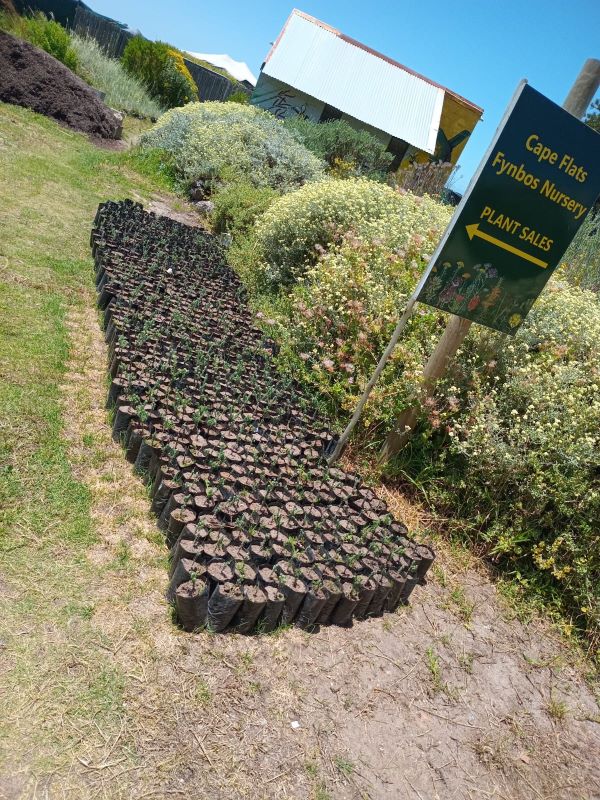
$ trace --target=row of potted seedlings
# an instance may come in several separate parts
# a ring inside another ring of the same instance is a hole
[[[385,504],[354,475],[327,466],[323,454],[331,438],[316,417],[310,402],[293,380],[277,372],[272,357],[275,346],[254,325],[242,284],[226,263],[218,243],[208,233],[147,212],[131,201],[103,203],[98,209],[91,237],[99,309],[103,312],[110,378],[107,406],[113,410],[113,435],[150,487],[151,503],[172,555],[168,598],[175,606],[180,624],[188,631],[207,626],[213,631],[266,632],[289,622],[307,628],[327,623],[349,625],[353,620],[381,614],[407,602],[416,584],[422,582],[435,556],[430,547],[412,541],[404,525],[392,519]]]

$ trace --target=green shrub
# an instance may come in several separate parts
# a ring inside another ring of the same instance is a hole
[[[472,328],[448,374],[425,405],[414,437],[388,470],[423,488],[427,502],[449,521],[447,526],[476,540],[478,550],[503,565],[525,585],[554,604],[596,643],[600,637],[600,544],[597,524],[600,517],[600,304],[595,293],[569,285],[560,274],[549,283],[513,340],[477,325]],[[345,425],[451,212],[430,199],[388,194],[382,185],[349,179],[311,185],[275,200],[258,220],[255,235],[240,238],[229,254],[248,284],[267,330],[280,344],[279,364],[324,401],[332,418]],[[444,329],[446,315],[420,304],[371,396],[361,420],[364,433],[377,450],[395,417],[416,400],[423,366]],[[262,261],[265,273],[286,264],[288,284],[275,283],[276,292],[265,292],[265,285],[254,279]],[[581,266],[590,258],[581,250]]]
[[[181,106],[198,99],[197,89],[179,53],[165,43],[149,41],[139,34],[128,41],[122,56],[122,63],[127,72],[141,81],[155,101],[165,108]]]
[[[249,104],[250,100],[250,96],[244,90],[240,90],[234,92],[227,97],[226,102],[231,102],[238,103],[244,105]]]
[[[600,517],[600,304],[593,293],[554,279],[542,294],[513,340],[477,325],[472,328],[445,380],[438,385],[435,397],[427,401],[413,439],[388,470],[422,488],[427,502],[448,521],[448,527],[475,540],[479,551],[507,567],[526,586],[554,604],[596,642],[600,636],[600,544],[597,524]],[[422,269],[435,237],[417,234],[401,256],[383,244],[362,241],[348,232],[339,244],[329,247],[288,294],[255,296],[267,330],[280,344],[280,365],[324,401],[332,418],[345,425],[390,336],[398,316]],[[364,438],[378,449],[394,418],[416,399],[424,363],[441,335],[447,316],[423,305],[419,305],[371,396],[361,419]],[[236,262],[256,262],[256,242],[249,236],[231,251]]]
[[[60,24],[47,18],[41,11],[29,17],[22,17],[0,11],[0,28],[29,42],[33,45],[47,52],[73,71],[77,71],[78,63],[77,54],[72,46],[69,34]]]
[[[84,80],[97,89],[105,93],[105,102],[110,106],[136,116],[143,117],[157,118],[164,112],[160,105],[151,98],[145,87],[137,78],[126,72],[120,61],[108,58],[94,38],[72,35],[72,44],[78,59],[78,72]]]
[[[274,116],[259,109],[234,103],[207,102],[190,104],[181,109],[173,109],[164,114],[153,128],[142,137],[141,142],[144,147],[157,148],[170,154],[181,179],[188,183],[200,180],[239,177],[257,187],[268,186],[283,191],[299,186],[306,181],[320,179],[323,175],[323,164],[292,136]]]
[[[346,232],[352,231],[361,239],[381,242],[400,253],[408,247],[413,236],[428,236],[432,230],[438,237],[448,221],[450,214],[447,208],[426,197],[420,198],[397,192],[387,186],[362,178],[343,180],[331,180],[308,185],[275,201],[257,221],[256,232],[258,245],[261,251],[261,263],[257,265],[257,270],[262,270],[265,283],[275,286],[293,284],[319,256],[319,250],[341,240]]]
[[[584,122],[595,130],[600,132],[600,100],[597,99],[592,102],[584,119]]]
[[[215,205],[213,216],[213,225],[217,233],[229,232],[235,239],[239,239],[248,233],[254,224],[256,219],[270,204],[279,194],[276,190],[268,186],[258,187],[246,182],[237,181],[226,185],[214,194],[212,198]]]
[[[600,293],[600,211],[594,215],[589,214],[582,225],[563,258],[563,265],[564,275],[570,283]]]
[[[346,120],[333,120],[322,123],[316,123],[298,115],[285,120],[285,124],[311,152],[327,162],[330,168],[341,177],[358,176],[362,175],[379,176],[386,172],[394,157],[391,153],[386,152],[386,146],[374,135],[363,129],[355,129]]]

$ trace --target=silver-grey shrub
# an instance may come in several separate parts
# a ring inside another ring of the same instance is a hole
[[[188,104],[184,107],[171,109],[163,115],[153,129],[143,135],[140,141],[143,148],[156,148],[167,153],[180,178],[188,183],[203,179],[241,179],[257,187],[269,186],[282,191],[288,191],[309,182],[321,179],[324,175],[324,162],[308,151],[273,115],[254,107],[231,103],[208,102]]]

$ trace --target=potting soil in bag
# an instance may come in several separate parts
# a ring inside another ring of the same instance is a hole
[[[285,600],[284,596],[277,586],[269,585],[264,588],[268,600],[262,615],[259,619],[257,625],[257,630],[263,633],[268,633],[274,630],[279,623]]]
[[[241,604],[243,599],[242,589],[239,585],[228,582],[221,584],[217,584],[214,589],[208,602],[208,608],[207,623],[210,630],[214,632],[221,632],[226,628],[234,616]]]
[[[258,618],[264,609],[267,601],[267,596],[264,590],[257,586],[253,585],[245,585],[243,588],[243,601],[231,623],[231,629],[239,633],[249,633],[254,627]]]
[[[300,579],[290,575],[286,575],[281,578],[280,589],[285,599],[282,615],[281,624],[289,624],[293,621],[300,606],[306,594],[306,586]]]
[[[176,590],[175,595],[175,601],[178,619],[182,627],[187,631],[192,631],[206,624],[207,617],[208,595],[208,582],[202,577],[182,583]]]
[[[294,624],[302,628],[309,628],[314,624],[328,597],[327,593],[323,587],[309,588],[295,619]]]
[[[327,597],[321,609],[316,621],[316,624],[324,624],[329,621],[332,612],[342,596],[342,592],[340,586],[333,579],[328,579],[324,581],[323,587],[327,593]]]
[[[362,582],[362,586],[358,590],[358,601],[355,607],[353,614],[356,619],[364,619],[375,592],[377,585],[373,579],[374,578],[367,578]]]
[[[358,595],[355,591],[352,583],[342,583],[342,596],[339,601],[330,617],[330,622],[339,625],[346,625],[350,624],[354,610],[358,602]]]
[[[206,566],[192,559],[182,558],[176,562],[175,567],[171,575],[169,586],[166,593],[166,600],[171,603],[175,601],[175,594],[178,587],[183,583],[190,580],[193,576],[202,577],[206,571]]]
[[[382,614],[386,599],[392,588],[392,581],[382,575],[378,575],[375,579],[376,587],[372,600],[367,610],[367,616],[376,616]]]

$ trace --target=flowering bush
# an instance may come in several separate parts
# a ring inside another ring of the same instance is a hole
[[[197,87],[185,65],[181,54],[163,42],[147,40],[139,34],[130,39],[125,48],[121,60],[126,71],[143,83],[152,97],[164,108],[173,108],[198,99]]]
[[[144,134],[141,140],[142,147],[160,149],[170,155],[181,178],[187,182],[235,173],[257,187],[269,186],[282,190],[296,188],[305,182],[320,179],[324,173],[324,165],[284,128],[283,123],[270,114],[257,108],[236,103],[205,102],[189,104],[183,108],[172,109],[162,116],[152,130]]]
[[[323,252],[315,265],[311,266],[290,293],[285,304],[279,304],[279,325],[276,331],[283,340],[285,360],[293,365],[293,372],[326,399],[333,415],[353,410],[359,395],[373,371],[389,339],[404,305],[414,287],[423,268],[423,251],[433,248],[436,235],[431,232],[427,236],[413,235],[401,255],[382,244],[362,241],[354,233],[346,234],[340,243]],[[400,342],[373,393],[362,418],[363,425],[390,423],[395,416],[415,398],[419,376],[430,338],[439,327],[442,314],[423,306],[412,319],[406,334]]]
[[[514,339],[474,325],[449,374],[427,405],[415,436],[393,467],[420,485],[426,483],[427,498],[460,530],[468,530],[489,556],[510,566],[517,574],[557,602],[578,626],[600,637],[600,549],[597,530],[600,517],[600,304],[593,293],[554,279],[540,297]],[[382,242],[367,242],[349,233],[319,256],[293,288],[264,307],[263,323],[281,345],[281,364],[326,401],[330,413],[345,423],[387,343],[400,312],[423,267],[423,254],[429,252],[436,237],[413,234],[401,256]],[[420,304],[368,402],[361,421],[377,443],[387,433],[392,420],[415,399],[423,366],[443,328],[446,315]]]
[[[395,191],[389,187],[363,178],[353,178],[345,180],[329,180],[306,186],[275,201],[257,221],[256,230],[257,245],[262,255],[262,264],[258,266],[267,282],[273,285],[290,284],[303,275],[307,268],[317,260],[320,250],[342,240],[345,233],[352,230],[361,240],[383,243],[402,258],[413,237],[421,237],[425,251],[430,252],[449,219],[451,210],[427,197],[419,198]]]
[[[600,549],[597,529],[600,512],[600,306],[595,294],[555,281],[542,293],[513,341],[483,328],[473,328],[452,373],[429,406],[429,419],[413,448],[422,448],[423,461],[433,476],[430,493],[446,509],[469,521],[488,553],[501,560],[533,566],[547,577],[546,586],[577,621],[600,636]]]
[[[589,214],[582,225],[563,258],[563,268],[566,279],[572,284],[600,292],[600,210]]]

